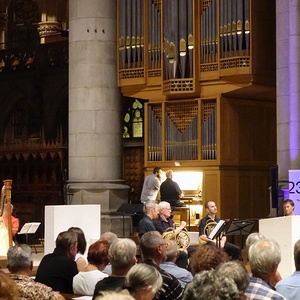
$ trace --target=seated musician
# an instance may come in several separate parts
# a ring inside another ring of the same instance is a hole
[[[217,242],[216,240],[212,240],[208,238],[209,233],[205,232],[204,233],[206,225],[210,222],[214,222],[217,223],[221,220],[220,219],[216,217],[217,212],[217,208],[216,203],[210,200],[206,202],[204,206],[208,214],[200,221],[199,230],[199,236],[201,240],[205,242],[209,245],[212,246],[217,246]],[[226,237],[224,234],[220,240],[219,246],[225,250],[229,256],[233,259],[239,259],[240,257],[241,251],[239,247],[227,242],[226,241]]]
[[[176,228],[176,226],[171,216],[171,208],[170,203],[169,203],[165,201],[161,201],[158,206],[159,208],[159,217],[155,220],[153,222],[154,225],[156,230],[162,234],[169,228],[173,228],[175,232],[175,236],[186,227],[186,222],[184,221],[181,222],[179,227]],[[180,251],[180,253],[176,263],[179,267],[186,268],[187,268],[188,260],[188,254],[182,251]]]

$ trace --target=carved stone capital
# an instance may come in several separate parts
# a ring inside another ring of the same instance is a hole
[[[0,13],[0,31],[3,31],[7,29],[8,19],[8,14],[4,13]]]
[[[62,29],[59,22],[53,21],[44,21],[46,22],[42,22],[38,23],[38,30],[40,38],[56,35],[60,34]]]

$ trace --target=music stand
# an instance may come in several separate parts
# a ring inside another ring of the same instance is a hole
[[[137,204],[127,203],[123,203],[117,210],[115,213],[117,215],[122,215],[123,219],[123,238],[125,235],[125,216],[132,216],[138,214],[143,214],[143,204],[141,203]],[[131,228],[130,229],[131,231]]]
[[[243,248],[243,235],[249,235],[251,232],[256,222],[255,220],[233,220],[230,225],[226,233],[226,235],[240,235],[240,244],[242,250]]]
[[[217,247],[220,247],[220,239],[221,241],[220,235],[221,235],[224,230],[225,232],[225,227],[226,227],[230,224],[230,220],[228,219],[224,219],[226,220],[220,220],[217,224],[213,230],[209,235],[208,238],[212,240],[215,239],[216,239],[216,243]]]

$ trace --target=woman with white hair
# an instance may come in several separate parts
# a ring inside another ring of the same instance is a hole
[[[155,296],[157,292],[162,286],[162,277],[158,270],[151,266],[144,263],[139,264],[135,265],[130,269],[125,278],[125,282],[124,287],[133,296],[135,300],[152,300]]]

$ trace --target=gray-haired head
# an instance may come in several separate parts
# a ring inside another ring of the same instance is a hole
[[[265,239],[265,236],[262,234],[258,232],[253,232],[255,233],[251,233],[247,238],[245,244],[247,252],[249,251],[250,246],[259,240],[264,239]]]
[[[166,178],[171,178],[172,180],[173,176],[173,170],[167,170],[166,173]]]
[[[236,285],[232,279],[223,276],[219,274],[214,270],[204,271],[196,274],[191,282],[187,284],[183,296],[183,300],[208,300],[206,299],[215,300],[236,300],[240,299],[240,294]]]
[[[60,250],[65,253],[67,253],[68,252],[71,245],[75,245],[77,242],[77,235],[75,232],[71,231],[64,231],[59,233],[56,239],[56,248]]]
[[[157,205],[159,206],[159,210],[166,209],[166,208],[170,208],[170,203],[166,201],[162,201]]]
[[[115,233],[111,232],[104,232],[106,233],[101,234],[100,239],[100,241],[106,241],[111,245],[112,243],[118,239],[118,237]]]
[[[130,239],[126,238],[122,238],[117,240],[112,243],[109,249],[108,256],[109,254],[109,260],[112,266],[112,268],[126,269],[127,267],[128,269],[134,264],[136,257],[136,252],[137,248],[135,242]]]
[[[125,284],[124,286],[134,297],[135,293],[136,293],[143,289],[150,287],[152,288],[152,293],[155,295],[157,291],[161,288],[162,284],[162,277],[158,270],[152,266],[144,263],[140,263],[135,265],[130,269],[125,278]]]
[[[281,260],[281,255],[280,248],[277,242],[271,240],[263,239],[258,241],[250,246],[248,255],[249,259],[249,263],[251,268],[252,273],[257,276],[259,274],[268,274],[273,271],[275,265],[279,264]]]
[[[178,247],[174,240],[167,240],[166,243],[166,260],[169,261],[173,261],[177,259],[178,255]]]
[[[30,269],[32,265],[32,252],[30,246],[26,244],[16,244],[8,249],[7,256],[8,269],[9,269],[11,273],[15,273],[19,271],[26,270]]]
[[[300,240],[299,240],[295,243],[294,248],[294,259],[296,270],[297,271],[299,271],[300,269]]]
[[[142,237],[140,242],[140,246],[144,259],[150,258],[154,258],[157,254],[157,246],[164,244],[165,244],[165,242],[160,233],[156,231],[149,231],[151,232],[146,232]]]
[[[250,276],[242,262],[235,260],[227,262],[226,262],[220,265],[216,268],[216,272],[222,276],[225,277],[230,278],[236,283],[237,287],[241,294],[244,294],[250,282]]]
[[[156,202],[152,200],[148,200],[150,201],[146,201],[144,205],[144,210],[145,214],[149,214],[154,207],[155,209],[158,205],[157,202]]]

